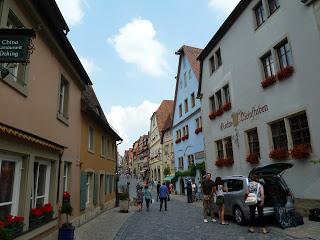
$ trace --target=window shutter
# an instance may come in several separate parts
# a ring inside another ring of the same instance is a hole
[[[108,180],[108,175],[105,175],[105,194],[107,194],[108,190],[108,181],[107,178]]]
[[[94,179],[93,194],[93,204],[96,205],[97,205],[97,201],[98,197],[97,194],[98,196],[98,173],[95,173],[94,175]]]
[[[81,172],[80,187],[80,210],[84,210],[86,207],[87,187],[86,189],[87,177],[87,173],[83,172]]]

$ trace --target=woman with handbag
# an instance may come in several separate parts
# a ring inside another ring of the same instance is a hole
[[[224,192],[227,192],[228,190],[227,186],[224,186],[223,181],[222,183],[221,177],[216,177],[215,184],[216,182],[216,205],[218,206],[219,210],[219,216],[220,224],[224,225],[228,225],[229,224],[224,221]]]
[[[264,234],[268,233],[267,229],[265,228],[264,221],[263,209],[264,205],[264,190],[263,185],[259,183],[259,179],[256,175],[252,175],[250,179],[251,180],[248,184],[246,201],[245,201],[248,206],[249,204],[250,216],[250,228],[247,230],[251,233],[254,233],[255,219],[255,213],[257,207],[260,225]]]

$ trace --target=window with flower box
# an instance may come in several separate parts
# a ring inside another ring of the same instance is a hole
[[[221,109],[223,105],[221,91],[220,89],[219,91],[217,91],[215,95],[216,97],[218,108],[219,109]]]
[[[270,124],[272,134],[273,144],[274,149],[288,149],[288,144],[287,135],[286,131],[285,124],[284,120],[280,120],[280,121]]]
[[[279,0],[268,0],[268,4],[270,13],[270,15],[274,13],[280,6]]]
[[[188,138],[189,134],[189,129],[187,124],[185,127],[185,136],[187,136]]]
[[[195,95],[194,91],[191,95],[191,106],[192,108],[195,107]]]
[[[270,50],[269,52],[262,57],[261,60],[263,67],[264,71],[264,75],[265,79],[266,79],[275,75],[275,72],[274,61]]]
[[[6,155],[0,155],[0,213],[0,220],[3,220],[6,216],[11,215],[17,215],[18,211],[20,185],[21,171],[20,172],[21,166],[21,159],[14,157]]]
[[[201,128],[202,128],[202,121],[200,116],[199,118],[198,118],[194,121],[196,121],[196,129]]]
[[[228,84],[224,86],[223,89],[224,96],[225,100],[225,103],[230,103],[231,102],[230,97],[229,85]]]
[[[256,20],[256,23],[257,27],[261,26],[265,21],[266,20],[265,15],[264,9],[262,1],[260,1],[256,6],[254,9],[255,16]]]
[[[215,96],[213,94],[210,98],[210,108],[211,112],[215,112],[216,110],[215,100]]]
[[[224,158],[223,147],[223,141],[221,140],[217,141],[216,142],[217,155],[218,159],[222,159]]]
[[[226,157],[228,159],[233,160],[233,151],[232,142],[232,138],[230,137],[226,138],[224,140],[225,145]]]
[[[249,153],[252,154],[256,154],[260,155],[260,148],[258,134],[257,129],[255,129],[247,131],[247,135],[249,148]]]
[[[51,166],[49,162],[43,161],[38,161],[34,162],[34,167],[33,171],[34,173],[33,178],[33,182],[31,194],[31,204],[32,208],[39,208],[43,207],[44,204],[48,203],[49,190],[50,182],[50,176]]]
[[[290,46],[287,39],[286,39],[280,43],[276,48],[277,53],[279,61],[280,67],[282,69],[292,66],[292,54]]]
[[[301,114],[287,118],[289,119],[291,133],[293,145],[305,144],[310,145],[310,135],[308,123],[306,114],[305,112],[301,113]]]

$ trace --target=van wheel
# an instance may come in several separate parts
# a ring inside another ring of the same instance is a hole
[[[234,217],[237,223],[237,224],[241,225],[244,224],[245,218],[244,220],[244,215],[241,209],[239,209],[241,208],[237,206],[234,208],[233,215]]]

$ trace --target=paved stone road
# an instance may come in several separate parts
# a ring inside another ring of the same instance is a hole
[[[177,239],[189,240],[202,239],[206,240],[211,239],[237,239],[241,240],[250,239],[281,239],[288,240],[293,238],[273,232],[266,235],[259,233],[252,234],[247,232],[247,227],[239,226],[231,221],[229,226],[224,226],[217,223],[204,223],[202,219],[201,204],[190,204],[186,203],[184,198],[173,196],[172,201],[168,202],[168,211],[159,212],[159,203],[152,204],[151,211],[147,212],[145,209],[141,212],[137,212],[130,216],[120,229],[115,238],[118,240],[135,240],[148,239],[179,240]]]

